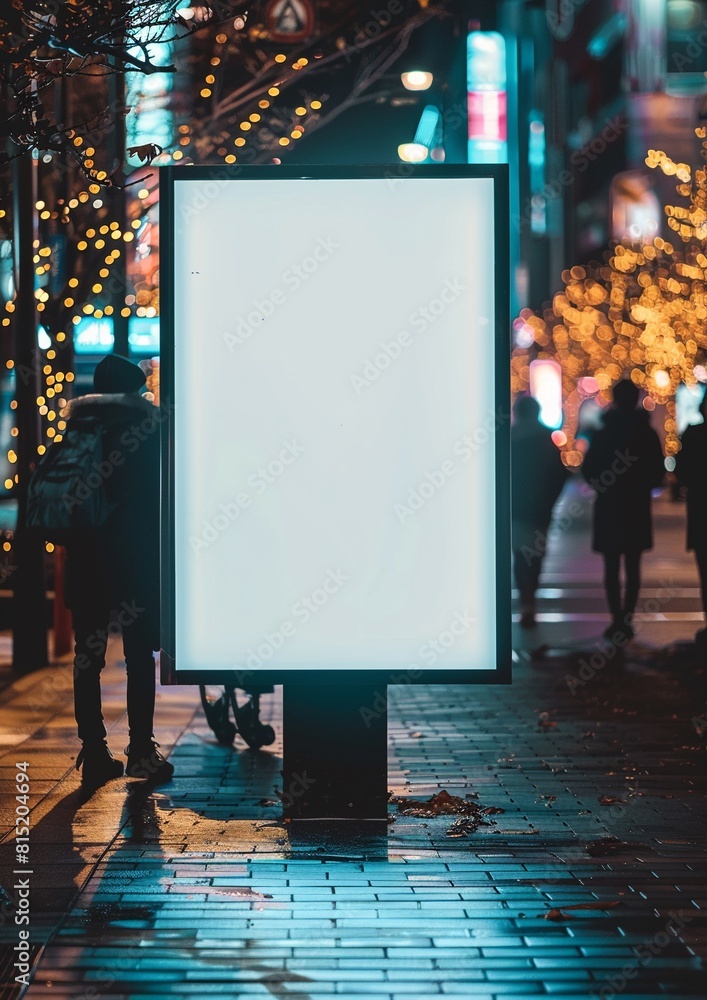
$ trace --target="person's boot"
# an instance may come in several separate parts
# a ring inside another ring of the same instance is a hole
[[[603,632],[603,637],[612,640],[615,634],[619,632],[621,626],[620,619],[614,618],[609,626],[606,627]]]
[[[159,745],[153,738],[142,741],[134,740],[124,749],[128,757],[126,771],[128,777],[144,779],[153,784],[165,783],[170,781],[174,772],[174,767],[157,749]]]
[[[623,617],[622,626],[622,631],[629,641],[635,637],[635,630],[633,627],[633,612],[626,612]]]
[[[94,744],[84,744],[78,755],[76,763],[76,769],[82,768],[81,778],[84,785],[88,787],[96,788],[108,781],[123,776],[124,768],[122,761],[116,760],[113,756],[105,741],[101,741]]]
[[[624,615],[626,616],[614,618],[609,626],[604,631],[603,636],[620,647],[624,646],[633,639],[635,632],[632,625],[632,615]]]

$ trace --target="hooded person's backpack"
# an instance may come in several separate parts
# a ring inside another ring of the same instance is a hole
[[[29,480],[26,521],[27,527],[41,535],[45,540],[63,545],[98,532],[106,523],[115,506],[108,498],[106,491],[106,463],[103,456],[103,429],[99,420],[92,416],[81,416],[69,420],[61,441],[52,444],[38,464]]]

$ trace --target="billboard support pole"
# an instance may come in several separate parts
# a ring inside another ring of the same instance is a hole
[[[283,693],[283,810],[285,818],[291,820],[353,819],[385,820],[387,812],[387,687],[379,682],[363,680],[355,683],[284,684]]]

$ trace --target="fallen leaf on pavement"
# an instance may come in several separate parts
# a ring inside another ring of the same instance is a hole
[[[213,886],[210,891],[209,895],[223,895],[245,897],[259,899],[273,899],[272,895],[260,893],[248,887],[234,886]]]
[[[458,817],[446,831],[446,836],[456,838],[465,837],[477,831],[479,825],[489,825],[480,815],[473,817]]]
[[[589,855],[595,857],[605,856],[626,851],[639,851],[651,850],[650,846],[636,842],[624,842],[613,836],[593,841],[587,844],[586,850]]]
[[[574,904],[550,909],[544,915],[544,919],[560,921],[558,920],[572,919],[572,917],[567,915],[565,911],[588,910],[601,910],[610,909],[620,905],[620,901],[595,901],[590,903]]]
[[[426,800],[417,800],[398,797],[391,800],[398,805],[398,811],[405,815],[428,817],[453,814],[462,815],[473,815],[479,812],[480,808],[476,802],[452,795],[443,789]]]
[[[540,728],[545,729],[549,729],[554,728],[557,724],[555,721],[551,720],[549,712],[541,712],[538,718],[538,724]]]

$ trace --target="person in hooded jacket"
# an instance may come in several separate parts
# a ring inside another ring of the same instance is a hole
[[[582,466],[583,476],[596,493],[593,516],[592,550],[602,553],[604,561],[604,583],[612,622],[604,633],[606,637],[625,642],[634,636],[632,621],[640,589],[640,565],[642,553],[653,546],[651,504],[652,490],[660,486],[664,476],[664,458],[659,438],[650,425],[648,412],[637,408],[640,394],[638,387],[629,379],[617,383],[613,391],[613,405],[604,416],[603,425],[593,436]],[[620,573],[623,558],[625,583],[622,597]]]
[[[104,461],[101,470],[102,484],[113,509],[97,538],[78,538],[67,545],[66,604],[72,610],[75,639],[74,680],[75,715],[82,747],[77,760],[85,784],[97,785],[123,774],[123,763],[115,759],[107,745],[101,705],[100,675],[104,664],[112,614],[121,625],[127,672],[127,709],[130,741],[127,749],[127,776],[151,779],[155,783],[170,780],[174,768],[160,753],[152,732],[155,697],[155,663],[153,651],[159,649],[159,524],[161,411],[141,395],[147,381],[141,367],[117,355],[107,355],[96,367],[93,380],[94,393],[70,401],[66,433],[74,420],[91,416],[101,424]]]
[[[687,489],[687,548],[694,551],[700,579],[702,606],[707,618],[707,392],[700,405],[699,409],[704,419],[703,423],[687,427],[681,438],[681,449],[676,457],[676,465],[675,472],[678,479]],[[700,649],[707,652],[707,627],[697,632],[696,643]]]
[[[535,625],[535,597],[539,581],[553,507],[568,477],[559,450],[552,440],[551,431],[540,422],[540,406],[533,396],[519,396],[514,406],[514,422],[511,429],[512,527],[513,569],[520,598],[521,626],[528,629]]]

